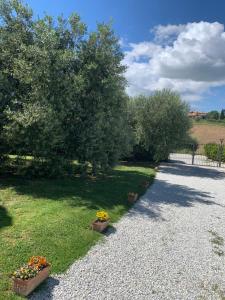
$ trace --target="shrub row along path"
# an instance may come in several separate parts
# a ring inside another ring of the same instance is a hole
[[[225,299],[225,271],[224,256],[225,248],[224,244],[225,232],[225,171],[214,168],[197,167],[179,163],[161,165],[155,181],[142,198],[114,227],[106,236],[102,242],[92,248],[84,258],[74,263],[66,274],[50,278],[45,288],[33,294],[32,300],[55,299],[59,300],[84,299],[105,299],[147,299],[183,299]]]

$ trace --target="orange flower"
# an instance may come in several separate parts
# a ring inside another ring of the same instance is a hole
[[[48,264],[46,258],[41,256],[35,256],[31,257],[28,263],[29,266],[32,266],[39,270],[45,268],[47,265],[48,267]]]

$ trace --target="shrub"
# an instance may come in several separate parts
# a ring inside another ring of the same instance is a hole
[[[206,118],[210,120],[218,120],[220,116],[219,112],[217,111],[211,111],[207,113]]]
[[[222,152],[221,155],[222,155],[221,160],[223,162],[225,162],[225,146],[223,146],[221,147],[220,145],[211,143],[212,144],[206,144],[204,147],[205,154],[207,157],[207,158],[217,161],[219,160],[220,151]]]

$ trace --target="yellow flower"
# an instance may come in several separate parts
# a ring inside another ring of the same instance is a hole
[[[96,214],[97,219],[100,221],[107,221],[109,218],[109,216],[107,212],[105,211],[98,211]]]

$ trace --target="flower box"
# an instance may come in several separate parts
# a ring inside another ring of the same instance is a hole
[[[128,202],[132,203],[136,202],[138,198],[138,194],[136,193],[128,193]]]
[[[96,221],[92,222],[91,226],[93,230],[100,232],[102,232],[107,228],[109,224],[109,220],[104,221],[94,220]]]
[[[17,294],[24,296],[28,296],[35,288],[41,284],[44,280],[48,278],[50,271],[50,266],[48,266],[46,267],[40,271],[38,273],[35,277],[28,279],[24,280],[19,278],[13,278],[13,291]]]

